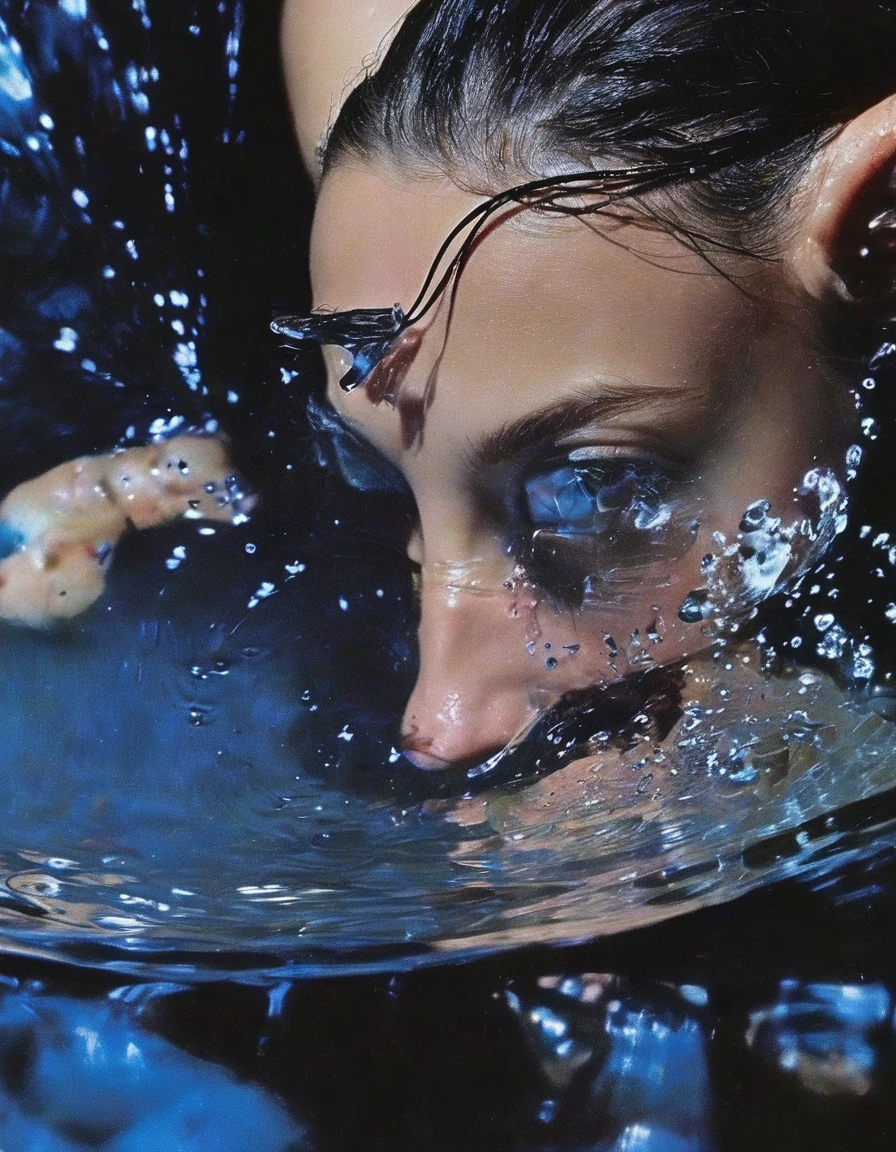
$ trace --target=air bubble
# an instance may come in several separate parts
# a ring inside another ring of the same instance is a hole
[[[54,342],[53,347],[58,350],[65,353],[69,353],[74,351],[78,342],[78,333],[73,329],[69,327],[61,327],[58,338]]]
[[[838,659],[842,656],[847,644],[848,637],[840,624],[833,624],[826,632],[823,638],[816,647],[818,655],[828,659]]]

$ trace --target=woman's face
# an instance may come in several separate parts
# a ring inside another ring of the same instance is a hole
[[[407,548],[420,573],[420,672],[403,720],[403,746],[413,762],[428,769],[481,760],[503,747],[563,694],[657,663],[678,661],[708,645],[709,616],[742,617],[810,552],[819,517],[818,493],[803,478],[842,455],[831,441],[831,382],[824,378],[814,346],[814,316],[778,265],[710,254],[722,274],[665,230],[602,215],[571,219],[529,211],[505,218],[482,235],[452,294],[406,335],[364,386],[347,395],[338,387],[344,356],[329,349],[329,400],[344,423],[402,472],[416,501],[417,523]],[[411,304],[445,235],[481,199],[447,181],[406,176],[358,162],[341,164],[323,182],[314,226],[312,272],[316,307],[341,310]]]

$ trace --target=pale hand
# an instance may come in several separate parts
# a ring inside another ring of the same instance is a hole
[[[0,618],[37,627],[84,612],[101,594],[114,547],[128,528],[149,529],[180,517],[228,522],[250,510],[255,500],[245,495],[231,465],[225,443],[213,437],[186,435],[144,446],[69,461],[15,488],[0,505],[0,555],[10,552],[0,563]]]

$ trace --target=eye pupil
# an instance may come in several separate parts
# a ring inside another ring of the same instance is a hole
[[[627,471],[615,482],[604,482],[597,487],[594,494],[595,505],[600,512],[612,512],[627,508],[631,503],[635,487],[634,477]]]

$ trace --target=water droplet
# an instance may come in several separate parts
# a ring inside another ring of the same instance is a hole
[[[73,352],[76,348],[79,339],[78,334],[75,330],[69,327],[61,327],[58,338],[54,343],[53,347],[62,352],[67,353]]]
[[[705,619],[709,612],[709,592],[705,589],[699,589],[690,593],[684,601],[678,611],[679,618],[686,623],[697,623]]]
[[[551,1124],[554,1120],[558,1111],[558,1105],[557,1101],[548,1099],[541,1102],[538,1109],[538,1120],[544,1124]]]

